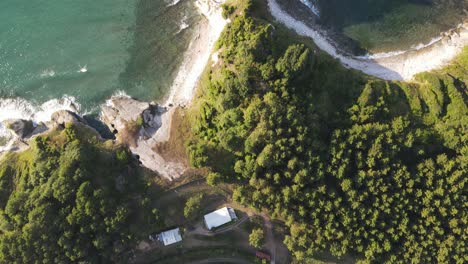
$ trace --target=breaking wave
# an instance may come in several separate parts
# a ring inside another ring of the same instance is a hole
[[[301,3],[308,7],[308,9],[312,11],[316,16],[320,17],[320,11],[316,4],[315,5],[315,0],[300,0]]]
[[[168,7],[174,6],[178,4],[181,0],[172,0],[172,2],[171,0],[167,6]]]
[[[3,124],[4,121],[17,119],[30,120],[36,125],[42,122],[50,121],[53,113],[62,110],[68,110],[76,113],[80,113],[81,107],[74,97],[65,95],[61,98],[50,100],[42,104],[35,104],[34,102],[21,98],[6,98],[0,99],[0,137],[7,141],[7,145],[0,146],[0,151],[4,150],[13,138],[10,132]]]
[[[185,15],[182,20],[181,20],[179,25],[179,29],[176,33],[176,35],[178,34],[189,27],[190,26],[187,21],[188,19],[187,15],[186,17]]]
[[[411,51],[416,51],[429,47],[442,40],[442,37],[437,37],[432,39],[427,43],[422,43],[415,45],[413,45],[410,49],[406,50],[401,50],[389,52],[384,52],[372,54],[368,54],[363,56],[357,56],[357,58],[366,59],[380,59],[393,57],[397,56],[402,55]]]

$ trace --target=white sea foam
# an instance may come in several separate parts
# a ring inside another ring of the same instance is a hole
[[[368,54],[364,56],[357,56],[357,58],[368,59],[381,59],[393,57],[402,55],[412,51],[418,51],[431,46],[438,42],[442,40],[442,37],[437,37],[432,39],[427,43],[420,43],[416,45],[413,45],[410,49],[406,50],[402,50],[387,52],[376,53],[372,54]]]
[[[117,98],[131,98],[125,91],[121,90],[118,90],[104,103],[104,105],[110,107],[114,107],[114,105],[112,99]]]
[[[118,98],[130,98],[130,96],[123,90],[117,90],[112,96],[113,98],[117,97]]]
[[[83,66],[80,65],[79,68],[80,69],[76,72],[81,73],[87,73],[88,71],[87,65]]]
[[[30,120],[37,124],[41,122],[46,122],[51,120],[52,114],[60,110],[66,110],[78,113],[81,111],[81,106],[77,103],[75,98],[71,96],[63,96],[62,98],[50,100],[42,104],[37,104],[22,98],[8,98],[0,99],[0,136],[5,137],[12,140],[12,134],[3,126],[2,122],[7,120],[18,119]],[[4,150],[6,146],[0,146],[0,152]]]
[[[172,0],[172,2],[171,0],[167,6],[168,7],[174,6],[178,4],[181,0]]]
[[[306,6],[318,17],[320,17],[320,11],[318,7],[315,3],[316,0],[300,0],[300,2],[304,4]]]
[[[61,98],[57,99],[53,99],[39,105],[27,100],[20,98],[12,98],[0,99],[0,122],[10,119],[20,119],[31,120],[37,123],[50,121],[52,114],[60,110],[66,110],[78,113],[80,113],[81,107],[76,101],[74,97],[65,95]]]
[[[414,45],[410,48],[414,50],[419,50],[430,46],[442,40],[442,36],[441,38],[440,36],[432,39],[427,43],[426,44],[422,43],[421,43],[417,45]]]
[[[185,15],[182,20],[181,20],[179,25],[179,29],[176,34],[176,35],[183,31],[184,30],[190,27],[190,24],[189,26],[187,19],[188,21],[188,17]]]
[[[40,75],[40,77],[44,78],[47,77],[54,77],[56,73],[55,72],[54,70],[50,69],[46,69],[42,71]]]

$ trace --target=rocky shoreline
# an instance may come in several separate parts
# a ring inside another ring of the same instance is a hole
[[[317,46],[322,50],[340,61],[345,67],[359,70],[367,74],[388,80],[412,80],[413,76],[422,72],[439,69],[448,64],[459,54],[468,43],[468,19],[454,28],[446,32],[427,45],[412,50],[392,52],[363,56],[352,56],[343,51],[328,37],[326,32],[314,26],[311,26],[310,22],[300,20],[295,17],[282,8],[276,0],[268,0],[268,4],[270,12],[275,19],[289,28],[295,31],[299,35],[312,38]]]
[[[161,130],[164,126],[171,127],[170,120],[164,122],[163,117],[172,112],[177,107],[165,107],[150,103],[138,101],[129,97],[112,97],[102,108],[101,115],[101,119],[112,131],[116,137],[117,142],[127,145],[135,156],[138,158],[143,166],[157,173],[161,176],[169,180],[173,180],[183,175],[186,169],[184,165],[180,162],[168,161],[163,158],[162,155],[154,150],[157,143],[162,142],[168,139],[161,137]]]
[[[205,18],[198,26],[198,34],[191,44],[185,55],[185,59],[180,68],[169,95],[165,103],[159,104],[139,101],[124,94],[114,95],[101,106],[99,118],[95,119],[80,115],[76,112],[65,110],[56,111],[51,116],[49,121],[35,123],[33,120],[11,119],[3,121],[2,125],[10,130],[13,138],[7,147],[0,150],[0,155],[10,152],[20,152],[29,148],[28,141],[39,135],[58,129],[62,129],[66,123],[80,124],[85,125],[95,130],[97,136],[104,140],[111,139],[117,143],[127,145],[143,166],[169,180],[174,180],[183,175],[187,168],[182,162],[165,160],[155,149],[155,145],[169,140],[172,120],[172,116],[177,108],[187,106],[191,101],[200,76],[209,64],[211,55],[215,44],[227,22],[222,16],[221,6],[225,1],[205,0],[197,0],[196,4],[200,12]]]
[[[180,177],[184,173],[185,167],[181,163],[165,161],[160,154],[155,152],[153,149],[156,143],[160,142],[155,136],[163,124],[162,117],[165,114],[172,111],[175,107],[169,108],[146,102],[136,100],[127,96],[115,96],[110,99],[101,107],[101,111],[99,119],[94,119],[93,122],[102,122],[114,136],[114,141],[118,144],[123,144],[128,146],[133,153],[141,162],[143,166],[170,180]],[[66,124],[79,124],[87,126],[95,131],[96,135],[103,140],[110,139],[101,132],[101,134],[96,127],[88,122],[89,118],[85,118],[71,111],[61,110],[52,114],[51,121],[34,124],[32,120],[16,119],[4,120],[3,125],[9,129],[14,137],[11,147],[4,151],[3,153],[24,151],[29,148],[29,141],[40,135],[56,130],[60,130],[64,128]]]

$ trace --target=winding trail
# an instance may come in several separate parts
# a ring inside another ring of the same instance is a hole
[[[411,80],[415,74],[440,68],[446,65],[458,55],[468,43],[468,23],[461,24],[456,28],[444,34],[444,37],[425,45],[419,49],[410,50],[403,52],[398,52],[372,55],[361,57],[344,55],[340,50],[336,48],[335,44],[327,38],[325,33],[321,30],[313,28],[298,20],[282,9],[276,0],[268,0],[268,5],[271,15],[280,23],[293,30],[299,35],[312,38],[319,48],[335,58],[339,59],[345,67],[356,69],[373,76],[388,80]]]
[[[268,216],[264,214],[261,214],[262,217],[264,221],[264,225],[266,230],[265,244],[266,246],[269,250],[271,257],[271,264],[275,264],[276,260],[276,241],[273,232],[273,224]]]

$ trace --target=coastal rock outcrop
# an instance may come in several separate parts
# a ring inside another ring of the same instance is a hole
[[[28,140],[37,136],[55,129],[63,129],[66,123],[85,125],[93,129],[100,138],[100,134],[93,127],[89,125],[87,121],[77,113],[67,110],[58,110],[60,111],[53,112],[48,120],[39,122],[29,119],[11,119],[1,122],[1,125],[11,131],[10,136],[6,136],[7,144],[0,149],[0,155],[4,153],[14,151],[18,152],[29,148]]]
[[[116,134],[123,132],[128,132],[132,129],[136,137],[140,136],[151,137],[162,125],[161,115],[167,111],[166,107],[163,107],[145,102],[138,101],[129,97],[114,97],[107,101],[106,105],[102,106],[101,113],[101,120]]]
[[[107,104],[101,107],[101,119],[115,134],[126,129],[130,123],[135,122],[141,117],[144,111],[150,108],[150,103],[138,101],[129,97],[114,97],[107,101]]]
[[[34,127],[33,122],[30,120],[17,119],[15,120],[7,120],[3,122],[3,125],[10,130],[18,137],[22,139],[26,138],[27,137],[33,133]]]
[[[133,154],[138,157],[143,166],[153,171],[170,180],[180,177],[185,172],[185,167],[182,163],[168,161],[163,158],[154,148],[156,144],[166,139],[166,137],[160,135],[164,123],[169,124],[164,127],[170,127],[171,119],[167,119],[169,111],[168,108],[136,100],[129,97],[113,97],[101,108],[101,119],[115,134],[118,142],[128,145]]]
[[[55,112],[52,114],[50,124],[55,127],[62,126],[63,126],[68,123],[76,124],[78,123],[87,124],[87,123],[82,117],[75,113],[67,110],[62,110]]]

